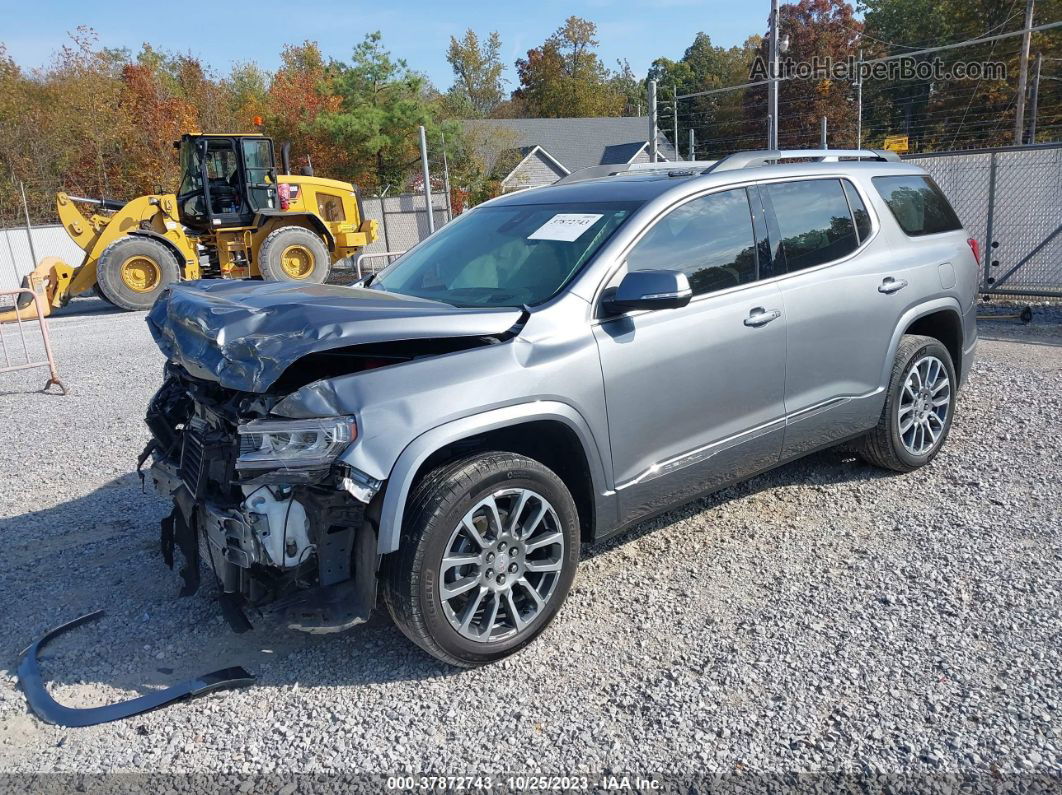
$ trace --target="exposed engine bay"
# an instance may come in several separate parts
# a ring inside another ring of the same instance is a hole
[[[154,437],[142,454],[140,464],[153,457],[150,474],[160,494],[171,496],[174,508],[160,528],[163,560],[173,568],[175,546],[183,557],[181,596],[192,595],[200,587],[200,561],[216,576],[225,616],[237,632],[250,628],[249,616],[278,617],[292,628],[315,632],[337,632],[367,620],[375,603],[377,556],[374,530],[365,513],[380,484],[357,480],[334,456],[358,433],[353,418],[341,417],[318,420],[278,420],[267,415],[279,398],[222,388],[215,382],[192,377],[177,364],[169,363],[164,384],[152,400],[145,419]]]

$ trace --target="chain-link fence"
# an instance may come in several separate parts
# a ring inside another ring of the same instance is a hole
[[[382,197],[362,197],[362,208],[366,218],[377,220],[379,225],[377,241],[365,249],[366,254],[378,254],[383,252],[406,251],[426,237],[429,233],[423,193],[401,194]],[[435,229],[439,228],[451,219],[446,195],[442,193],[432,193],[432,204]],[[381,265],[384,260],[375,260]]]
[[[935,179],[950,199],[965,227],[981,244],[983,263],[982,289],[985,294],[1062,297],[1062,143],[1030,147],[1006,148],[915,156],[906,160],[925,168]]]

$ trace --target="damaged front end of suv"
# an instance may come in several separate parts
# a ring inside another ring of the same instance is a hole
[[[162,556],[172,569],[175,546],[182,556],[183,597],[199,589],[201,562],[216,575],[223,612],[235,630],[249,629],[249,616],[280,620],[289,627],[312,632],[337,632],[367,620],[376,602],[378,555],[374,510],[378,513],[383,482],[345,463],[343,456],[359,439],[359,417],[337,403],[331,376],[345,376],[409,361],[426,351],[452,350],[487,344],[496,338],[476,333],[483,322],[460,320],[461,312],[430,302],[341,287],[221,283],[175,286],[160,298],[147,319],[154,338],[167,358],[164,383],[150,402],[145,420],[153,437],[140,458],[141,465],[151,458],[150,474],[160,494],[170,496],[174,508],[161,527]],[[450,326],[462,332],[454,337],[444,334]],[[288,416],[275,413],[281,403]]]

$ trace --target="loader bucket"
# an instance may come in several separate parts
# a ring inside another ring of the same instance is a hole
[[[0,323],[13,322],[18,320],[37,319],[37,310],[34,304],[34,295],[38,296],[45,317],[55,308],[62,307],[74,270],[70,265],[56,257],[44,257],[34,270],[23,278],[21,286],[22,292],[17,296],[14,308],[5,312],[0,312]]]

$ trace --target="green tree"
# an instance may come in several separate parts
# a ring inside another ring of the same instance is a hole
[[[452,36],[446,56],[454,72],[455,82],[448,93],[456,108],[467,108],[467,113],[459,114],[476,117],[485,117],[497,108],[504,98],[503,64],[500,58],[501,41],[498,32],[492,32],[482,44],[473,29],[468,29],[460,40]]]
[[[344,177],[352,178],[361,185],[381,188],[386,185],[405,185],[417,161],[418,125],[424,125],[435,142],[442,132],[436,120],[425,78],[409,69],[404,60],[395,58],[383,47],[381,33],[369,33],[355,48],[350,65],[334,61],[330,66],[331,84],[340,101],[340,109],[319,114],[313,124],[341,155],[337,158]]]
[[[674,126],[669,101],[675,94],[688,95],[748,82],[749,67],[761,42],[759,37],[752,37],[741,46],[726,48],[713,45],[707,33],[699,32],[678,62],[663,58],[654,61],[649,71],[649,77],[658,81],[658,98],[662,105],[660,120],[662,128],[669,139],[673,137]],[[679,101],[679,148],[685,157],[687,153],[688,130],[693,127],[697,144],[697,157],[708,157],[744,145],[747,132],[741,92],[736,91],[695,97]]]
[[[613,76],[600,60],[594,49],[598,44],[595,23],[572,16],[539,47],[529,50],[526,58],[517,60],[516,64],[520,85],[513,93],[513,102],[518,104],[526,115],[537,117],[576,117],[620,115],[628,98],[613,80]]]
[[[886,134],[908,134],[912,151],[1011,144],[1013,140],[1014,105],[1019,65],[1020,37],[1013,38],[915,57],[916,61],[941,60],[947,72],[956,61],[1003,62],[1007,67],[1007,77],[997,79],[887,80],[867,82],[864,88],[864,135],[867,145],[880,145]],[[866,38],[860,42],[868,58],[899,54],[909,49],[978,38],[989,32],[1007,32],[1021,29],[1025,4],[978,0],[862,0]],[[1044,80],[1040,87],[1040,141],[1056,137],[1062,124],[1061,93],[1058,81]],[[1047,58],[1062,58],[1062,38],[1052,31],[1033,34],[1032,54],[1041,53]],[[1036,4],[1036,24],[1062,18],[1062,0],[1040,0]]]

